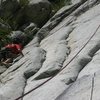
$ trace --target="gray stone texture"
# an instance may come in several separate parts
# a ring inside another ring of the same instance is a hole
[[[24,100],[100,100],[100,80],[100,44],[100,1],[98,0],[72,0],[72,5],[63,7],[38,31],[36,35],[30,43],[23,49],[24,57],[14,64],[7,69],[1,70],[2,74],[0,76],[0,100],[14,100],[18,97],[21,96],[26,93],[35,88],[38,88],[21,98]],[[36,4],[39,0],[35,1],[30,0],[30,3],[34,1]],[[26,30],[29,28],[27,26]],[[41,86],[39,85],[44,84]]]

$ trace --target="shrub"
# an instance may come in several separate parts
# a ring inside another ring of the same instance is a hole
[[[70,5],[71,4],[71,0],[48,0],[51,2],[53,10],[55,10],[55,13],[57,11],[62,7],[66,5]]]

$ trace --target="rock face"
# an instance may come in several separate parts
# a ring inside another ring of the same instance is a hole
[[[17,39],[19,43],[21,43],[24,47],[28,42],[29,44],[29,41],[33,39],[34,36],[39,29],[40,28],[36,28],[38,27],[33,23],[32,23],[24,29],[24,32],[20,31],[16,30],[18,31],[12,31],[10,35],[9,34],[9,38],[13,39],[11,40]]]
[[[100,95],[99,97],[100,91],[100,71],[100,35],[100,1],[98,0],[72,0],[72,5],[68,6],[65,6],[58,11],[37,33],[33,40],[23,49],[23,52],[25,56],[8,68],[9,69],[5,68],[0,76],[0,100],[21,100],[19,99],[28,100],[100,100]],[[26,30],[28,29],[27,27]]]

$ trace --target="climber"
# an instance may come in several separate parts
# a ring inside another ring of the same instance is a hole
[[[5,50],[6,52],[4,54],[5,58],[4,60],[4,56],[2,60],[1,58],[1,63],[5,65],[11,63],[12,63],[13,60],[17,57],[21,55],[22,56],[24,56],[22,52],[22,47],[20,43],[19,43],[17,39],[13,39],[11,44],[9,44],[5,46]]]

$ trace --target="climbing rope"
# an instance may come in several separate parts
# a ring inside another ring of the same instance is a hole
[[[92,79],[91,93],[90,100],[93,100],[93,94],[94,86],[95,78],[95,74],[94,72]]]
[[[53,76],[48,79],[44,82],[36,87],[25,93],[21,96],[15,99],[16,100],[18,100],[22,98],[27,95],[33,91],[37,89],[46,83],[50,80],[53,79],[57,74],[58,76],[58,73],[59,73],[67,67],[77,56],[85,47],[90,41],[94,36],[100,27],[100,24],[96,29],[92,35],[84,45],[76,54],[76,56],[75,54],[73,58],[72,56],[72,58],[64,67],[59,70],[59,72]]]

